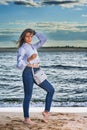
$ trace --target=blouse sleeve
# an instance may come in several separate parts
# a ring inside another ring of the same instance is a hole
[[[41,47],[47,40],[46,36],[40,33],[36,32],[35,36],[40,40],[36,43],[34,44],[32,45],[37,49]]]
[[[22,69],[24,69],[27,64],[27,63],[24,59],[24,58],[26,51],[24,48],[19,48],[17,52],[17,68]]]

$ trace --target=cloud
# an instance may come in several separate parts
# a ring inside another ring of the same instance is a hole
[[[75,6],[79,7],[80,5],[80,7],[83,6],[87,6],[87,0],[43,0],[43,3],[41,4],[48,5],[58,5],[65,8],[73,8]]]
[[[19,1],[21,0],[17,0],[13,2],[15,3],[14,4],[20,5],[33,6],[38,6],[38,4],[32,0],[25,0]]]
[[[46,45],[47,46],[53,46],[51,45],[59,46],[63,46],[67,45],[72,46],[86,46],[87,48],[87,35],[86,37],[87,31],[87,23],[70,23],[66,21],[67,22],[31,22],[31,23],[20,20],[12,22],[11,22],[4,24],[6,23],[0,23],[0,44],[3,40],[7,42],[8,42],[12,41],[11,42],[12,45],[13,41],[17,41],[17,40],[21,33],[25,28],[32,27],[30,28],[34,29],[39,32],[42,32],[47,35],[48,39]],[[3,28],[3,24],[5,26],[7,26],[7,28]]]
[[[51,47],[56,46],[61,46],[59,47],[66,46],[70,46],[73,47],[71,46],[76,47],[87,47],[87,41],[85,40],[67,40],[69,41],[65,40],[60,40],[62,41],[58,40],[60,41],[56,40],[52,40],[48,39],[46,43],[46,44],[43,45],[44,47],[47,46]]]
[[[87,17],[87,14],[82,14],[82,17]]]
[[[12,2],[17,5],[21,5],[32,6],[38,6],[38,3],[36,2],[33,1],[35,0],[2,0],[4,1],[0,0],[0,4],[7,5]]]
[[[78,7],[87,6],[87,0],[77,0],[77,1],[69,4],[65,4],[61,5],[62,7],[69,8]]]
[[[66,31],[67,33],[67,31],[74,32],[83,32],[83,33],[87,32],[87,23],[82,24],[80,23],[72,22],[74,23],[70,22],[32,22],[32,23],[21,21],[16,21],[14,22],[10,22],[6,24],[8,26],[9,24],[9,29],[10,31],[16,33],[14,32],[19,32],[23,31],[23,29],[30,27],[36,30],[38,30],[42,32],[43,32],[43,31],[47,33],[52,32],[62,31]],[[1,24],[0,22],[1,27],[0,28],[0,29],[2,33],[2,28],[4,23]],[[6,32],[4,31],[8,32],[8,29],[3,29],[3,32]],[[14,27],[16,28],[11,28]],[[10,26],[11,25],[13,26]]]
[[[64,4],[77,3],[79,1],[75,0],[62,0],[64,1],[57,0],[51,1],[53,0],[44,0],[43,3],[43,4],[47,5],[45,4],[50,5],[59,5]]]
[[[78,7],[73,10],[75,10],[80,11],[84,9]]]
[[[8,4],[13,2],[14,4],[19,5],[32,6],[30,7],[34,6],[36,7],[45,6],[49,6],[53,5],[60,6],[66,8],[71,8],[75,6],[79,7],[83,6],[87,6],[87,0],[0,0],[0,4],[7,5],[8,5]]]
[[[47,22],[39,23],[41,22],[34,24],[31,25],[31,26],[39,30],[43,30],[42,31],[44,30],[46,32],[56,32],[62,30],[60,31],[65,31],[78,32],[87,32],[87,25],[85,22],[84,24],[76,23],[62,22]]]

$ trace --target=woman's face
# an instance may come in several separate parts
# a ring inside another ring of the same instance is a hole
[[[24,41],[27,43],[31,43],[33,35],[32,33],[27,32],[25,36]]]

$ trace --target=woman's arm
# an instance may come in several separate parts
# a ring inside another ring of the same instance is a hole
[[[26,52],[24,48],[19,48],[17,54],[17,66],[16,64],[17,68],[22,69],[27,65],[27,63],[24,59],[24,56]]]
[[[36,32],[35,36],[40,40],[36,43],[34,44],[32,45],[37,49],[41,47],[47,40],[46,36],[40,33]]]
[[[26,60],[29,62],[37,57],[37,54],[33,54]]]

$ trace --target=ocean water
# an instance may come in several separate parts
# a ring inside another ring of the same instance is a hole
[[[39,52],[39,54],[41,61],[41,67],[45,72],[47,74],[48,80],[54,87],[55,89],[55,93],[53,99],[52,106],[55,107],[69,107],[67,106],[74,107],[87,107],[87,53],[85,52]],[[17,69],[16,66],[16,52],[1,52],[0,55],[0,107],[17,107],[15,106],[21,107],[23,102],[24,93],[23,91],[22,74],[22,70]],[[31,102],[31,106],[38,107],[44,107],[46,92],[38,86],[34,84],[33,94],[32,97]]]

